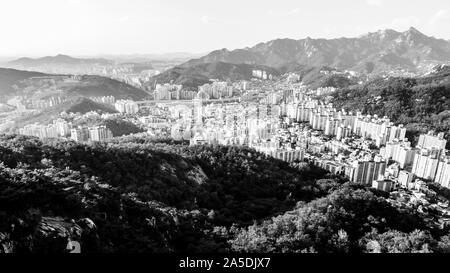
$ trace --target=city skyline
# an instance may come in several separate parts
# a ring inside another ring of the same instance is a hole
[[[63,54],[78,56],[93,56],[105,54],[160,54],[176,52],[204,53],[223,48],[234,49],[254,46],[258,43],[280,38],[302,39],[307,37],[328,39],[343,37],[355,37],[382,29],[392,29],[403,32],[412,26],[427,35],[448,40],[450,35],[445,27],[450,21],[450,2],[441,0],[434,0],[423,3],[400,0],[396,1],[372,0],[359,1],[349,0],[341,2],[321,0],[312,2],[284,1],[275,7],[268,1],[250,1],[242,3],[234,1],[219,5],[205,1],[164,1],[155,0],[149,1],[135,0],[132,5],[124,1],[97,1],[74,0],[56,1],[52,0],[36,1],[20,0],[13,2],[8,2],[0,19],[0,30],[3,34],[3,42],[0,46],[0,56],[28,56],[32,57]]]

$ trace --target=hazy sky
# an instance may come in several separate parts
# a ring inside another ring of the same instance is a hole
[[[23,55],[30,56],[63,54],[78,55],[147,53],[182,52],[202,53],[221,48],[235,49],[253,45],[276,38],[290,38],[299,39],[309,36],[315,38],[355,37],[367,32],[387,28],[403,31],[413,26],[426,34],[450,40],[450,0],[274,0],[106,0],[2,0],[0,14],[0,56],[13,55]]]

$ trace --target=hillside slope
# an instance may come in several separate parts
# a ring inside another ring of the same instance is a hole
[[[33,253],[57,253],[66,252],[67,243],[74,240],[80,243],[82,253],[145,253],[177,252],[204,253],[229,251],[244,252],[333,252],[356,253],[373,251],[373,244],[380,243],[380,252],[395,252],[398,248],[406,252],[449,252],[448,227],[441,230],[426,223],[422,215],[413,208],[396,206],[388,202],[386,194],[360,185],[346,183],[343,179],[327,175],[322,171],[309,167],[302,170],[290,166],[285,162],[269,158],[248,148],[213,146],[188,146],[158,143],[145,138],[125,137],[107,144],[85,144],[56,140],[39,141],[35,138],[11,135],[0,135],[0,183],[0,252]]]
[[[280,161],[267,158],[249,149],[232,147],[186,147],[123,139],[120,143],[86,145],[56,140],[40,141],[35,138],[2,135],[0,139],[0,199],[0,252],[63,252],[69,238],[80,242],[84,253],[103,252],[129,252],[216,251],[225,247],[222,243],[215,241],[207,231],[218,225],[245,224],[259,218],[270,216],[290,208],[295,204],[294,199],[310,200],[321,193],[314,185],[314,178],[323,176],[322,172],[305,171],[301,172]],[[11,224],[16,224],[16,229],[10,230]]]
[[[47,75],[42,73],[36,72],[23,71],[12,69],[0,68],[0,96],[14,94],[16,91],[14,87],[14,85],[18,84],[20,81],[34,77],[46,76],[44,75]]]
[[[86,76],[81,76],[80,84],[69,87],[65,90],[68,95],[95,96],[113,96],[117,99],[124,99],[141,100],[147,97],[149,95],[144,91],[134,87],[125,83],[112,79],[104,77],[98,76]]]
[[[175,84],[181,84],[187,88],[195,89],[199,86],[209,82],[209,79],[217,79],[225,81],[229,80],[233,81],[242,80],[248,80],[252,78],[252,71],[257,69],[264,70],[269,74],[276,76],[280,74],[278,70],[264,66],[259,65],[237,64],[221,62],[216,62],[214,63],[204,63],[192,66],[178,66],[168,70],[152,78],[151,81],[157,83],[168,83],[172,82]]]
[[[387,116],[397,123],[402,123],[406,125],[409,131],[411,137],[416,137],[420,133],[426,133],[429,129],[445,132],[447,139],[450,139],[450,67],[446,66],[437,69],[434,73],[424,77],[414,78],[400,78],[378,79],[369,82],[363,85],[345,88],[334,93],[331,97],[331,101],[338,109],[342,108],[354,111],[359,110],[364,113],[375,114],[379,116]]]
[[[112,79],[106,77],[86,75],[73,77],[74,76],[58,75],[47,75],[43,76],[22,79],[13,83],[16,85],[15,92],[12,92],[8,95],[15,95],[24,96],[28,98],[41,99],[45,99],[51,96],[74,97],[84,96],[86,97],[113,96],[117,99],[124,99],[141,100],[147,97],[149,95],[144,91],[122,82]],[[12,89],[13,89],[11,84],[7,85]],[[22,73],[27,73],[29,72],[19,71]]]
[[[294,73],[300,76],[300,81],[307,85],[312,89],[316,89],[320,87],[327,87],[344,88],[358,83],[358,77],[349,74],[330,67],[325,66],[321,67],[316,67],[305,65],[293,64],[289,64],[279,69],[284,73]]]

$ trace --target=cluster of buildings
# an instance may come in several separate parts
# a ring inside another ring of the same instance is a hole
[[[99,97],[90,97],[91,100],[95,102],[100,103],[106,104],[113,105],[115,104],[116,100],[114,96],[103,96]]]
[[[315,95],[318,96],[322,96],[330,94],[336,91],[337,89],[334,87],[320,87],[315,90]]]
[[[197,92],[193,92],[196,93],[191,97],[191,93],[189,93],[193,91],[182,92],[182,85],[171,84],[165,83],[167,84],[157,84],[155,88],[154,95],[154,99],[157,100],[167,100],[188,99],[184,97],[186,96],[190,97],[193,98]]]
[[[389,119],[385,117],[380,119],[377,115],[371,116],[369,115],[365,116],[358,112],[355,114],[343,110],[339,111],[330,104],[326,105],[318,100],[311,99],[309,96],[301,95],[296,97],[300,102],[289,105],[287,113],[288,116],[302,122],[307,122],[316,130],[321,130],[325,135],[335,137],[338,141],[351,135],[355,135],[361,137],[374,140],[377,147],[384,145],[389,141],[396,139],[404,139],[406,134],[406,128],[402,125],[395,126]]]
[[[297,96],[300,100],[293,106],[287,106],[287,116],[302,122],[306,122],[315,130],[320,130],[324,137],[332,137],[322,140],[323,144],[314,150],[309,147],[307,149],[307,156],[314,164],[332,172],[346,175],[351,181],[371,185],[376,188],[389,191],[396,185],[407,185],[416,179],[421,179],[438,183],[445,187],[450,188],[450,158],[448,153],[445,149],[446,143],[443,133],[436,135],[432,132],[420,136],[416,147],[412,147],[406,136],[406,129],[401,125],[396,126],[388,119],[375,116],[347,113],[343,111],[337,111],[330,105],[325,105],[308,97]],[[329,152],[332,156],[319,155],[324,152]]]
[[[184,118],[177,118],[172,130],[172,137],[189,139],[192,145],[205,144],[240,145],[249,146],[267,155],[289,162],[307,161],[333,173],[347,176],[353,182],[371,185],[378,189],[389,191],[398,186],[422,180],[435,182],[450,188],[450,159],[445,148],[446,142],[442,134],[435,135],[431,133],[420,136],[419,142],[414,148],[406,137],[406,128],[402,125],[395,125],[388,118],[336,110],[332,105],[307,96],[303,87],[272,92],[258,102],[253,103],[219,104],[202,105],[201,100],[191,108],[185,109]]]
[[[241,81],[230,83],[216,80],[212,80],[212,82],[198,87],[198,91],[187,90],[181,85],[165,83],[167,84],[156,84],[153,94],[154,94],[154,100],[158,101],[173,100],[192,100],[196,98],[199,98],[204,100],[230,98],[239,93],[239,91],[244,91],[250,89],[250,82],[246,81]]]
[[[380,149],[380,153],[389,160],[395,162],[396,170],[393,175],[397,180],[399,184],[407,188],[411,187],[414,181],[418,179],[437,183],[445,187],[450,188],[450,156],[445,149],[446,143],[443,133],[435,135],[432,131],[427,134],[421,135],[416,147],[411,147],[410,142],[405,139],[401,140],[396,140],[388,142],[385,147]]]
[[[447,141],[444,138],[444,134],[442,133],[435,135],[431,131],[426,135],[421,135],[416,147],[418,151],[415,155],[412,166],[411,172],[417,177],[438,183],[445,187],[450,188],[450,154],[445,149]]]
[[[190,140],[191,145],[204,144],[239,145],[249,146],[267,155],[289,162],[303,161],[304,156],[304,151],[300,145],[304,145],[301,140],[296,139],[300,137],[291,138],[291,134],[295,134],[294,129],[288,127],[282,117],[286,112],[286,106],[274,104],[253,102],[245,103],[209,104],[203,105],[202,100],[198,99],[192,108],[188,108],[184,109],[184,114],[178,114],[184,118],[179,118],[172,130],[172,137],[176,139],[184,138]]]
[[[300,75],[295,73],[290,73],[287,77],[287,82],[290,83],[296,83],[300,81],[301,79]]]
[[[71,134],[70,138],[75,141],[80,142],[88,142],[99,141],[101,142],[109,140],[113,138],[113,135],[111,131],[105,126],[97,126],[91,127],[83,126],[79,126],[79,127],[71,129]]]
[[[32,124],[24,126],[23,128],[19,129],[19,134],[38,137],[39,138],[51,138],[66,137],[70,135],[72,124],[67,122],[63,119],[56,119],[51,124],[47,125]]]
[[[276,129],[278,125],[279,107],[272,107],[272,105],[264,105],[254,104],[246,105],[238,103],[216,104],[210,104],[203,106],[200,99],[195,106],[191,109],[191,113],[186,115],[185,124],[189,126],[188,130],[194,135],[191,141],[194,144],[201,140],[210,144],[216,144],[229,145],[233,144],[242,145],[246,145],[256,139],[269,137]]]
[[[128,114],[135,114],[139,112],[139,106],[137,102],[130,100],[119,100],[114,103],[114,105],[115,109],[119,112],[123,114],[123,113]]]
[[[27,101],[25,105],[27,109],[43,109],[55,106],[60,104],[67,100],[66,99],[62,97],[58,96],[53,96],[47,99],[32,99],[28,101]]]
[[[219,82],[217,81],[212,83],[203,85],[198,87],[198,91],[199,91],[197,96],[198,98],[207,99],[212,99],[229,98],[233,96],[233,86],[227,84],[229,83],[225,82]]]
[[[66,101],[66,98],[59,96],[52,96],[48,98],[44,99],[40,99],[34,98],[27,99],[24,97],[20,96],[16,96],[8,100],[8,104],[13,106],[17,108],[17,110],[34,109],[44,109],[58,105]]]
[[[252,70],[252,76],[259,79],[265,80],[269,80],[273,79],[273,76],[265,71],[266,70]]]
[[[47,138],[69,138],[79,142],[98,141],[106,141],[113,138],[113,134],[109,129],[104,126],[95,126],[91,127],[85,126],[80,126],[76,128],[73,128],[72,123],[65,120],[61,118],[54,120],[51,124],[45,125],[33,124],[24,126],[23,128],[19,129],[19,134],[23,135],[34,136],[42,139]]]
[[[332,88],[321,88],[312,91],[302,84],[297,84],[298,79],[295,74],[290,74],[286,83],[256,80],[231,83],[216,81],[200,86],[198,92],[183,90],[182,86],[170,84],[157,85],[154,92],[156,104],[145,111],[146,115],[136,116],[140,109],[140,103],[129,100],[115,100],[113,96],[93,98],[95,101],[114,105],[116,110],[147,128],[150,135],[170,137],[176,140],[189,140],[191,145],[205,144],[240,145],[250,147],[269,156],[288,162],[297,162],[306,161],[333,173],[346,176],[351,181],[372,186],[380,190],[389,191],[397,187],[410,188],[430,180],[450,189],[450,154],[445,148],[447,143],[442,133],[437,135],[432,132],[420,136],[418,143],[414,148],[406,137],[406,128],[402,125],[396,125],[387,118],[340,110],[314,97],[336,91]],[[72,128],[71,124],[59,119],[48,125],[30,125],[21,129],[20,133],[42,137],[69,137],[77,141],[104,141],[112,138],[112,133],[105,126]],[[266,79],[270,78],[266,71],[254,70],[252,75],[257,78]],[[239,93],[239,102],[223,102],[217,103],[217,99],[230,98]],[[189,100],[189,102],[160,102],[165,100]]]

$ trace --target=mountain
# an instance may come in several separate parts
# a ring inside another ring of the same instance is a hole
[[[87,75],[78,77],[78,80],[74,84],[65,86],[61,86],[62,90],[66,92],[66,94],[70,95],[93,96],[113,96],[117,99],[125,99],[140,100],[144,99],[149,95],[144,91],[134,87],[125,83],[112,79],[106,77],[98,76],[92,76]]]
[[[105,77],[99,76],[89,76],[91,75],[79,76],[49,75],[39,73],[22,71],[7,69],[0,69],[0,79],[6,79],[0,82],[3,92],[1,94],[13,96],[18,95],[30,98],[45,99],[51,96],[76,97],[81,96],[89,97],[106,96],[113,96],[117,99],[127,99],[140,100],[145,99],[148,95],[145,91],[119,81]]]
[[[309,38],[299,40],[289,39],[278,39],[256,45],[250,48],[232,50],[222,49],[214,51],[203,57],[191,60],[181,65],[183,67],[190,67],[206,63],[224,62],[238,64],[266,65],[272,67],[279,68],[293,62],[316,67],[329,66],[344,70],[352,70],[367,73],[376,73],[382,71],[396,69],[403,69],[414,71],[423,69],[429,65],[450,62],[450,43],[445,40],[427,36],[412,27],[404,32],[399,32],[389,29],[367,34],[356,38],[316,39]]]
[[[30,71],[36,71],[51,74],[83,75],[112,76],[115,72],[120,71],[120,73],[131,74],[138,74],[146,70],[150,70],[154,69],[153,65],[147,60],[121,60],[123,61],[100,58],[76,58],[65,55],[59,55],[55,56],[49,56],[35,59],[29,58],[21,58],[4,64],[5,67]],[[183,61],[179,61],[180,64]]]
[[[100,58],[92,58],[86,59],[76,58],[69,56],[60,54],[55,56],[48,56],[40,58],[35,59],[26,57],[15,60],[9,62],[8,65],[15,66],[33,67],[49,65],[87,65],[96,64],[105,65],[112,64],[112,61],[106,59]]]
[[[261,65],[240,64],[220,62],[202,63],[191,66],[177,66],[151,78],[151,82],[156,83],[168,83],[172,82],[175,84],[181,84],[187,88],[195,89],[202,84],[209,83],[211,79],[217,79],[225,81],[230,80],[234,81],[239,80],[247,80],[252,78],[252,71],[257,69],[264,70],[269,74],[278,75],[281,73],[276,69]]]
[[[13,69],[0,68],[0,96],[4,95],[8,95],[12,94],[16,91],[13,86],[23,80],[28,79],[34,77],[38,77],[45,76],[46,74],[35,72],[22,71]]]

